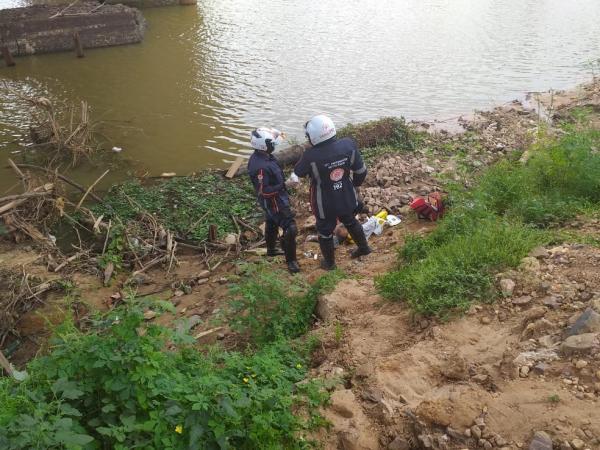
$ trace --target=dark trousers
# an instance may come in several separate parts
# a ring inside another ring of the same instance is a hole
[[[333,233],[337,224],[338,220],[344,224],[347,229],[350,229],[359,222],[356,219],[354,212],[350,212],[350,213],[342,215],[336,216],[328,216],[324,219],[320,219],[319,217],[316,217],[316,228],[318,233],[321,238],[328,239],[333,237]]]
[[[289,207],[286,207],[277,212],[274,212],[270,210],[265,210],[265,226],[266,230],[275,230],[280,227],[285,233],[292,225],[296,227],[295,217],[294,214]]]

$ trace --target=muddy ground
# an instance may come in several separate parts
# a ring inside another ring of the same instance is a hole
[[[449,181],[470,184],[474,174],[500,158],[508,157],[534,142],[542,126],[548,133],[561,133],[543,120],[542,115],[516,102],[461,122],[465,131],[456,135],[436,130],[416,153],[384,155],[374,161],[362,194],[371,213],[385,208],[402,217],[404,222],[369,240],[375,253],[358,261],[349,260],[347,247],[337,248],[338,265],[350,276],[319,301],[313,332],[321,338],[322,348],[314,355],[312,375],[340,380],[324,413],[333,426],[318,436],[326,449],[494,448],[571,449],[600,448],[600,422],[598,418],[600,391],[600,344],[595,314],[600,313],[600,248],[576,244],[535,250],[519,270],[497,275],[506,297],[498,303],[474,305],[466,316],[442,321],[415,316],[405,304],[385,302],[374,289],[374,278],[395,267],[397,250],[409,233],[427,233],[435,224],[417,220],[406,206],[414,196],[440,189]],[[237,262],[232,258],[210,273],[192,250],[178,257],[179,265],[167,275],[160,267],[136,278],[134,289],[137,296],[150,295],[174,303],[176,313],[154,317],[150,311],[147,318],[166,324],[179,324],[184,317],[201,344],[219,341],[228,349],[240,345],[235,334],[218,319],[229,299],[227,284],[236,278]],[[17,334],[4,344],[13,363],[20,366],[45,347],[51,323],[58,323],[70,307],[81,318],[93,309],[108,309],[126,294],[121,284],[127,276],[123,274],[107,288],[95,277],[75,272],[69,276],[68,295],[59,290],[39,297],[17,321]],[[318,267],[318,243],[306,241],[314,233],[305,190],[300,189],[294,201],[301,230],[298,253],[303,274],[311,281],[323,273]],[[49,279],[48,264],[32,247],[9,245],[2,248],[0,267]],[[565,120],[574,106],[590,106],[595,121],[600,117],[600,87],[596,85],[552,96],[552,116]],[[600,222],[585,218],[570,225],[572,230],[598,236]],[[585,312],[587,326],[574,333],[572,326]],[[247,253],[238,257],[247,261],[260,260],[263,256]],[[415,124],[422,128],[431,128],[430,124]]]

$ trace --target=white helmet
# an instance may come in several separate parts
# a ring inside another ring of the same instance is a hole
[[[273,152],[276,146],[281,143],[282,139],[282,133],[278,130],[272,128],[260,127],[251,132],[251,145],[254,149],[267,152],[269,153]]]
[[[305,133],[312,145],[316,145],[329,139],[330,139],[336,135],[336,130],[333,121],[328,117],[324,115],[317,115],[310,119],[305,125]]]

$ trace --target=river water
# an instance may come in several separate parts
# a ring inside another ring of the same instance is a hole
[[[101,129],[111,145],[124,148],[120,156],[131,161],[129,168],[145,168],[153,175],[168,171],[183,174],[208,166],[222,166],[236,154],[246,151],[249,131],[259,125],[275,126],[301,139],[303,122],[316,113],[330,114],[338,125],[390,115],[402,115],[410,119],[446,118],[503,103],[530,91],[567,88],[592,76],[585,63],[600,57],[600,1],[596,0],[224,0],[200,0],[197,6],[143,10],[149,26],[143,44],[86,51],[82,60],[69,53],[19,58],[15,68],[0,67],[0,76],[13,88],[70,101],[87,100],[92,107],[92,118],[102,121]],[[26,151],[18,137],[28,121],[8,96],[2,97],[0,107],[0,157]],[[102,167],[82,167],[74,176],[85,181],[102,172]],[[0,192],[11,184],[6,172],[1,173]],[[21,0],[0,0],[0,8],[18,5]],[[110,182],[127,176],[124,170],[116,171]]]

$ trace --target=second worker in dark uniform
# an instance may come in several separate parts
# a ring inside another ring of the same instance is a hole
[[[272,154],[276,146],[281,140],[281,133],[277,130],[269,128],[258,128],[251,133],[251,144],[255,151],[249,159],[248,168],[248,173],[255,189],[257,196],[257,201],[265,213],[265,238],[268,256],[276,256],[283,253],[276,247],[280,227],[283,231],[281,242],[288,269],[292,274],[300,271],[296,255],[296,244],[297,226],[290,205],[288,193],[285,185],[284,174],[276,159]]]
[[[311,208],[316,218],[316,225],[323,259],[320,266],[328,271],[335,268],[335,256],[333,234],[338,221],[344,224],[357,247],[351,254],[352,259],[371,253],[362,226],[355,217],[360,204],[355,188],[362,184],[367,174],[367,169],[355,142],[349,138],[337,139],[334,123],[328,117],[320,115],[312,118],[305,125],[305,133],[313,147],[306,150],[294,169],[294,173],[299,177],[309,176],[311,180],[310,194]]]

